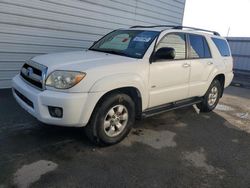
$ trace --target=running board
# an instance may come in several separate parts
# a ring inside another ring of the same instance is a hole
[[[200,98],[196,97],[196,98],[187,99],[175,102],[169,103],[155,107],[149,108],[142,112],[142,118],[146,118],[149,117],[166,112],[171,110],[178,109],[180,108],[189,106],[202,102],[202,98]]]

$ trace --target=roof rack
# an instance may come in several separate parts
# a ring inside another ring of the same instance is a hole
[[[136,25],[138,26],[133,26],[129,28],[151,28],[164,27],[169,27],[174,28],[172,27],[177,27],[177,25],[160,25],[150,26],[146,26]]]
[[[182,26],[174,25],[157,25],[153,26],[133,26],[129,28],[150,28],[165,27],[170,27],[172,29],[189,29],[194,30],[207,32],[212,33],[215,35],[220,36],[220,34],[218,32],[209,30],[202,29],[193,27]]]
[[[197,28],[193,27],[181,26],[177,26],[172,29],[188,29],[202,31],[212,33],[215,35],[220,36],[220,34],[218,32],[204,29]]]

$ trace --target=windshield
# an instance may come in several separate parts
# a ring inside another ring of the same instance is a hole
[[[159,34],[161,32],[155,31],[133,30],[117,30],[110,33],[105,36],[92,46],[89,50],[91,50],[109,53],[125,56],[136,58],[142,58],[146,52],[150,45]]]

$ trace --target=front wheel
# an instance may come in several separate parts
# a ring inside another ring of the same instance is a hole
[[[121,141],[130,131],[135,120],[135,106],[133,101],[128,95],[120,93],[111,94],[103,98],[101,103],[97,105],[95,109],[91,118],[90,122],[85,129],[85,133],[90,140],[96,144],[103,145],[110,145],[115,144]]]
[[[213,81],[210,86],[208,90],[203,98],[203,101],[199,104],[197,106],[200,110],[202,112],[209,112],[213,110],[217,105],[219,101],[222,91],[222,87],[220,82],[217,80],[213,80]]]

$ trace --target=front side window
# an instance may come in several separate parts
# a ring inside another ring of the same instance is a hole
[[[216,38],[212,38],[212,39],[219,51],[222,57],[223,56],[228,57],[226,56],[231,56],[231,55],[228,44],[226,41],[226,40]]]
[[[157,31],[132,30],[131,30],[117,30],[105,36],[90,48],[89,50],[97,51],[115,54],[125,56],[136,58],[142,58],[151,44],[159,34],[159,32]]]
[[[159,48],[167,47],[175,49],[175,60],[185,59],[186,57],[186,38],[184,33],[170,33],[163,37],[159,43],[158,44],[156,50],[161,49]]]
[[[189,58],[195,59],[198,58],[211,58],[211,53],[209,47],[205,38],[205,37],[199,35],[195,35],[189,34],[190,48]]]

